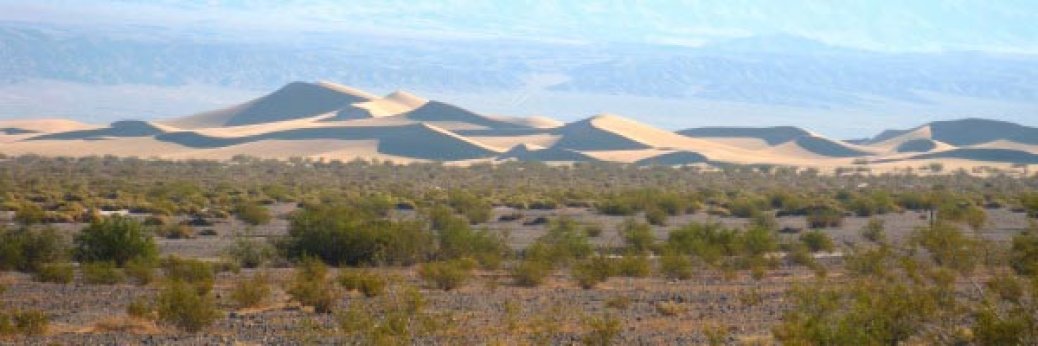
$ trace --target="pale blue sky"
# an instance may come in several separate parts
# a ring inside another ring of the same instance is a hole
[[[1038,53],[1038,1],[1028,0],[896,0],[664,1],[411,1],[390,0],[370,1],[276,1],[228,0],[186,1],[90,0],[22,1],[0,0],[0,20],[96,27],[116,25],[146,25],[175,30],[200,30],[230,36],[261,38],[303,32],[362,32],[375,35],[398,35],[437,38],[512,38],[582,43],[629,42],[692,45],[733,37],[786,34],[806,37],[835,45],[886,51],[919,51],[974,50]]]

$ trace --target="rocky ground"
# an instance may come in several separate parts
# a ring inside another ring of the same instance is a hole
[[[756,281],[746,271],[727,277],[714,270],[699,269],[690,281],[669,281],[659,277],[639,278],[613,278],[592,290],[580,289],[564,271],[557,272],[539,288],[523,288],[512,285],[506,270],[478,272],[463,288],[446,292],[427,287],[417,276],[415,268],[380,268],[381,273],[393,279],[387,296],[392,297],[407,287],[418,287],[426,302],[425,313],[436,322],[433,329],[414,333],[417,344],[573,344],[587,333],[590,320],[607,316],[620,320],[620,344],[700,344],[713,335],[730,344],[768,342],[771,328],[778,322],[785,308],[784,292],[799,281],[816,280],[813,272],[801,267],[782,266]],[[234,310],[227,294],[234,283],[253,274],[256,269],[219,273],[214,290],[223,312],[215,325],[198,334],[185,334],[167,326],[134,320],[126,315],[126,305],[137,297],[154,298],[160,287],[157,283],[141,287],[129,283],[113,285],[85,285],[79,277],[72,284],[37,283],[25,274],[3,273],[0,279],[7,289],[0,298],[6,308],[46,310],[52,323],[47,335],[3,340],[11,344],[120,345],[145,344],[335,344],[364,342],[339,330],[337,314],[317,314],[290,301],[283,290],[293,271],[288,268],[263,268],[273,279],[274,294],[262,309]],[[287,221],[279,218],[269,225],[251,228],[231,219],[203,227],[216,230],[217,235],[178,240],[159,239],[162,254],[217,260],[236,236],[271,237],[287,232]],[[600,245],[622,245],[615,228],[625,218],[600,216],[582,208],[551,211],[525,211],[522,220],[495,221],[483,226],[509,233],[511,245],[520,249],[545,231],[545,225],[522,225],[536,217],[565,215],[602,225],[606,233],[593,240]],[[989,226],[977,234],[1001,242],[1028,226],[1024,215],[1003,210],[990,210]],[[900,242],[914,227],[928,223],[924,216],[916,213],[884,215],[888,237]],[[828,230],[840,244],[860,241],[858,231],[868,219],[849,217],[841,228]],[[381,304],[380,298],[367,298],[355,292],[342,292],[334,310],[347,311],[355,304]],[[691,221],[715,220],[732,226],[747,223],[747,219],[718,218],[697,214],[669,219],[671,229]],[[826,261],[830,273],[825,280],[842,280],[839,257]],[[803,218],[779,218],[783,226],[804,227]],[[290,205],[275,206],[275,211],[282,216],[292,209]],[[495,209],[496,216],[511,214],[513,210]],[[659,237],[664,240],[667,227],[657,227]],[[78,225],[62,225],[71,233]]]

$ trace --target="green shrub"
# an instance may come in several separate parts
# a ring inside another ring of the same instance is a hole
[[[653,247],[655,242],[655,237],[650,226],[647,224],[638,222],[632,219],[627,219],[621,227],[621,233],[623,236],[629,252],[642,253],[650,251]]]
[[[616,270],[611,260],[605,256],[596,255],[575,264],[571,270],[571,275],[577,282],[579,286],[585,289],[590,289],[607,280],[611,276],[615,275]]]
[[[660,271],[666,279],[686,280],[691,278],[693,273],[693,268],[691,260],[688,256],[679,254],[665,254],[660,257]]]
[[[547,233],[539,238],[525,250],[525,257],[548,264],[562,266],[576,260],[585,258],[592,253],[592,248],[584,232],[580,230],[576,222],[567,218],[560,218],[550,222]]]
[[[448,205],[456,211],[466,217],[471,224],[485,223],[490,220],[492,213],[492,208],[491,204],[475,195],[466,191],[460,190],[453,190],[449,192],[448,201]]]
[[[271,293],[271,289],[267,275],[261,272],[257,272],[250,278],[246,279],[242,278],[237,280],[230,294],[231,299],[233,300],[238,308],[256,307],[262,304],[267,300]]]
[[[603,346],[612,345],[620,334],[622,330],[621,321],[614,317],[607,315],[589,318],[585,320],[585,326],[589,331],[580,339],[584,345]]]
[[[228,257],[241,267],[246,268],[256,268],[261,266],[274,257],[275,253],[274,249],[267,243],[252,239],[242,236],[238,236],[235,240],[225,251]]]
[[[1010,252],[1010,265],[1017,274],[1034,277],[1034,281],[1038,281],[1038,234],[1033,231],[1029,231],[1017,235],[1013,237]]]
[[[976,264],[977,259],[975,253],[977,246],[976,241],[965,236],[958,227],[943,222],[939,222],[932,227],[921,227],[916,229],[912,235],[912,242],[927,250],[936,264],[963,272],[970,272]]]
[[[15,213],[14,220],[22,225],[30,225],[42,223],[46,220],[47,216],[45,211],[39,206],[34,203],[22,203]]]
[[[387,284],[386,279],[379,275],[365,270],[349,269],[341,269],[337,280],[340,286],[347,290],[360,292],[367,297],[375,297],[383,294]]]
[[[614,264],[616,275],[624,277],[647,277],[651,275],[652,267],[651,263],[648,257],[638,254],[628,254],[616,260]]]
[[[394,264],[407,265],[420,262],[429,258],[435,248],[436,242],[432,233],[425,231],[423,223],[416,221],[397,221],[385,220],[356,209],[340,205],[330,206],[309,206],[299,211],[293,216],[288,237],[278,245],[288,258],[297,259],[306,256],[315,256],[332,265],[348,265],[352,266],[382,264]]]
[[[64,263],[43,264],[34,274],[34,279],[39,282],[67,284],[72,282],[74,277],[74,270],[72,264]]]
[[[113,262],[93,262],[89,263],[85,263],[80,266],[80,269],[84,282],[88,284],[114,285],[125,281],[125,276]]]
[[[419,274],[426,282],[435,287],[447,291],[457,288],[462,286],[467,279],[471,276],[471,272],[475,265],[474,261],[465,259],[455,260],[443,262],[434,262],[423,264],[419,270]]]
[[[529,259],[518,262],[515,267],[510,271],[516,285],[523,287],[536,287],[542,284],[547,277],[552,272],[552,266],[539,260]]]
[[[163,260],[161,264],[165,277],[169,280],[183,282],[194,286],[200,294],[209,292],[212,288],[214,280],[214,271],[211,264],[200,260],[181,258],[174,256],[170,256]]]
[[[137,258],[131,260],[126,263],[123,270],[127,277],[131,278],[137,285],[144,286],[149,284],[154,280],[155,264],[152,259]]]
[[[151,236],[140,223],[130,218],[115,216],[92,223],[75,236],[75,258],[81,262],[106,261],[113,261],[116,265],[121,267],[127,262],[136,258],[148,259],[157,256],[157,248]]]
[[[301,260],[296,269],[295,277],[290,286],[286,291],[294,300],[305,306],[312,306],[317,313],[330,313],[334,304],[336,294],[327,277],[327,268],[324,263],[317,259],[308,257]]]
[[[196,287],[185,282],[174,280],[168,282],[157,298],[157,309],[159,321],[175,326],[179,330],[192,333],[198,332],[212,324],[216,319],[220,317],[220,313],[216,308],[215,302],[208,292],[204,293],[199,293]]]
[[[150,299],[143,297],[136,297],[127,305],[126,312],[129,316],[146,320],[155,320],[155,308]]]
[[[53,228],[33,229],[25,227],[16,229],[11,229],[0,227],[0,270],[16,270],[24,272],[32,272],[38,270],[43,264],[58,262],[65,260],[67,256],[67,246],[64,239]]]
[[[265,207],[256,203],[243,203],[234,209],[234,215],[239,219],[248,224],[254,226],[267,224],[271,221],[272,217],[269,210]]]
[[[663,209],[656,207],[651,207],[646,209],[644,214],[646,222],[652,225],[665,226],[667,222],[668,215]]]
[[[168,224],[166,225],[155,228],[155,234],[168,239],[190,239],[194,238],[195,232],[190,226],[182,224]]]
[[[13,313],[13,317],[15,328],[17,332],[24,335],[33,336],[43,335],[47,332],[49,325],[49,317],[43,311],[35,310],[29,310],[25,311],[17,311]]]
[[[445,215],[441,212],[434,224],[438,224],[437,229],[437,238],[439,246],[437,257],[444,260],[451,260],[465,258],[475,259],[486,268],[496,268],[500,263],[509,249],[503,238],[492,234],[490,230],[473,231],[467,222],[448,213]]]
[[[603,234],[604,230],[600,224],[594,223],[584,225],[585,234],[589,237],[594,238],[600,237]]]
[[[811,208],[807,214],[806,221],[809,228],[829,228],[840,227],[843,223],[843,212],[833,207],[825,206]]]
[[[874,243],[880,243],[885,241],[884,225],[884,221],[882,219],[874,218],[870,218],[866,226],[861,230],[861,234],[863,238]]]
[[[812,252],[821,252],[819,251],[831,252],[836,248],[832,239],[828,234],[818,230],[811,230],[800,235],[799,240]]]

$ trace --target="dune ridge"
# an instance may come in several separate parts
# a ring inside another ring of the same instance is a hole
[[[603,113],[567,124],[544,116],[525,117],[492,116],[398,90],[383,96],[331,82],[292,82],[262,97],[216,110],[158,121],[124,120],[100,127],[62,119],[0,120],[0,153],[11,155],[80,156],[107,155],[185,159],[227,159],[239,155],[279,159],[302,157],[348,161],[355,159],[419,162],[439,161],[460,165],[518,160],[567,163],[603,161],[643,165],[716,165],[743,164],[835,168],[867,164],[882,171],[936,161],[952,162],[959,168],[990,166],[1007,168],[1038,163],[1038,129],[1002,121],[971,118],[928,123],[906,130],[888,130],[864,140],[839,141],[793,126],[753,128],[739,127],[702,127],[672,132],[614,114]]]

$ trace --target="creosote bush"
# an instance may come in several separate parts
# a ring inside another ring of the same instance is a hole
[[[13,229],[0,226],[0,270],[17,270],[23,272],[33,272],[38,270],[43,266],[49,263],[60,262],[66,259],[67,248],[66,241],[59,235],[55,229],[49,227],[38,229],[24,227]]]
[[[209,292],[200,293],[194,285],[178,280],[169,280],[157,298],[157,309],[159,321],[174,326],[180,330],[193,333],[198,332],[212,324],[222,314],[216,309],[216,305]]]
[[[474,260],[466,259],[458,259],[449,261],[425,263],[419,269],[419,275],[428,283],[434,287],[447,291],[461,287],[469,278],[476,264]]]
[[[74,278],[74,269],[72,264],[68,263],[49,263],[41,266],[34,274],[34,280],[41,282],[67,284],[72,282]]]
[[[172,281],[182,282],[193,286],[200,294],[209,292],[212,289],[215,275],[213,265],[207,262],[195,259],[187,259],[174,256],[170,256],[162,260],[161,266],[166,279]]]
[[[313,307],[315,312],[320,313],[331,313],[337,294],[332,284],[329,282],[326,265],[318,259],[308,257],[302,259],[297,266],[295,272],[295,277],[286,291],[294,300],[305,306]]]
[[[370,298],[382,295],[385,291],[387,284],[387,278],[372,271],[359,269],[351,269],[345,268],[340,270],[337,280],[340,286],[349,291],[359,291],[365,296]]]
[[[75,236],[75,258],[81,262],[110,261],[121,267],[127,262],[136,258],[154,258],[157,254],[157,248],[151,236],[140,223],[130,218],[118,216],[113,216],[92,223]]]
[[[260,306],[268,299],[271,294],[271,290],[268,276],[262,272],[258,272],[247,278],[241,278],[237,280],[230,294],[230,297],[238,308],[247,308]]]

